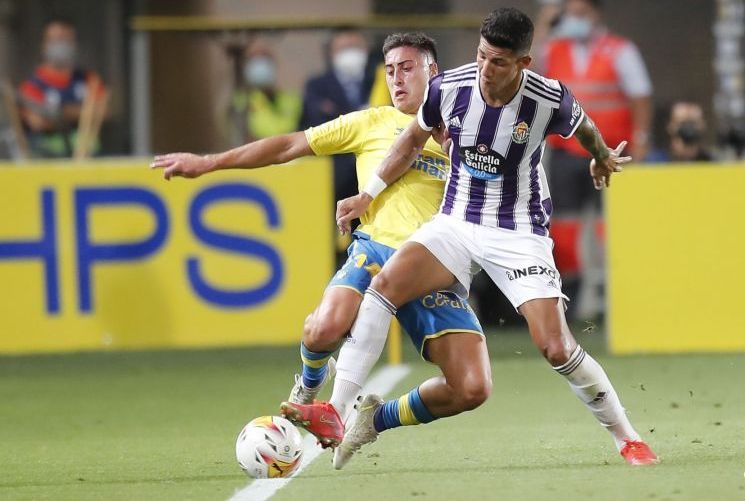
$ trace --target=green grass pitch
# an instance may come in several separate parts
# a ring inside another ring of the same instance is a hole
[[[581,335],[581,343],[598,357],[612,378],[634,424],[664,460],[660,466],[636,469],[624,465],[609,439],[560,378],[535,353],[523,331],[501,332],[489,336],[493,365],[494,392],[490,400],[476,411],[423,426],[392,430],[364,449],[341,473],[333,470],[326,452],[276,495],[276,500],[421,499],[477,499],[716,500],[745,499],[745,354],[709,355],[606,357],[598,334]],[[288,392],[299,361],[296,348],[256,348],[227,350],[112,353],[0,358],[0,500],[225,500],[250,482],[234,463],[234,440],[243,425],[256,415],[272,414]],[[414,371],[396,387],[395,397],[437,371],[407,352]]]

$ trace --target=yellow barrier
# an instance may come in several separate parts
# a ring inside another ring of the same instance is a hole
[[[702,165],[697,166],[633,167],[613,178],[613,185],[606,195],[609,348],[615,353],[719,351],[745,350],[745,332],[741,315],[745,269],[742,258],[745,247],[745,234],[743,230],[745,165]]]
[[[216,173],[197,180],[163,181],[159,172],[150,171],[144,162],[100,162],[0,168],[0,353],[54,352],[114,348],[181,347],[295,343],[299,340],[304,317],[315,307],[333,270],[330,160],[315,157],[277,168]]]

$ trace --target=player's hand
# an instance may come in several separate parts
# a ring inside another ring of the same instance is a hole
[[[355,219],[360,217],[366,210],[373,199],[369,194],[363,192],[354,196],[341,200],[337,202],[336,217],[336,223],[340,234],[345,235],[351,231],[351,222]]]
[[[452,139],[448,137],[446,140],[441,143],[441,148],[443,152],[447,155],[449,155],[452,144]]]
[[[202,156],[189,153],[172,153],[168,154],[155,156],[150,166],[152,168],[159,168],[163,169],[163,177],[167,180],[174,176],[188,178],[195,178],[203,174],[208,172],[214,168],[214,162],[207,156]]]
[[[448,129],[445,127],[444,123],[441,122],[438,126],[433,128],[431,132],[432,137],[438,144],[443,145],[450,137]]]
[[[604,159],[599,159],[593,158],[590,163],[590,173],[593,179],[593,183],[596,190],[601,190],[605,187],[609,187],[611,174],[615,172],[623,172],[622,165],[631,161],[633,157],[629,156],[621,157],[620,155],[623,151],[628,141],[623,141],[614,149],[608,148],[609,156]]]
[[[450,148],[452,144],[452,140],[448,130],[442,122],[438,126],[432,129],[431,133],[434,140],[440,145],[442,150],[445,154],[449,154]]]

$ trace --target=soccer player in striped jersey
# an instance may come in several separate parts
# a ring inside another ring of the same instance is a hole
[[[360,391],[363,383],[382,351],[386,336],[366,342],[344,343],[339,354],[331,402],[312,403],[324,382],[330,379],[332,355],[351,328],[364,294],[373,276],[401,244],[420,226],[434,215],[442,198],[449,160],[437,142],[429,139],[420,154],[412,159],[407,173],[361,216],[362,224],[355,233],[348,260],[332,279],[318,307],[306,320],[301,347],[302,371],[281,410],[289,418],[317,436],[323,446],[335,446],[342,438],[344,430],[342,419]],[[253,168],[283,163],[305,155],[327,155],[352,152],[356,154],[358,179],[364,184],[383,159],[398,135],[412,122],[423,100],[428,80],[437,74],[435,42],[424,34],[410,33],[389,35],[383,46],[388,87],[394,105],[354,112],[305,131],[260,140],[220,154],[204,156],[182,153],[157,156],[152,167],[163,168],[166,179],[173,176],[192,177],[224,168]],[[450,291],[429,293],[398,308],[398,318],[423,358],[439,366],[443,375],[424,382],[399,399],[387,415],[392,426],[420,424],[475,408],[487,398],[491,389],[490,363],[481,326],[467,302]]]
[[[400,137],[361,193],[343,201],[337,206],[337,223],[343,233],[352,219],[392,186],[435,127],[443,122],[449,132],[451,167],[439,214],[420,228],[396,253],[373,280],[362,303],[351,337],[361,343],[386,334],[391,316],[403,304],[430,291],[450,288],[466,296],[474,273],[483,268],[526,321],[534,343],[557,373],[564,376],[575,393],[610,434],[623,458],[633,466],[657,463],[657,457],[632,427],[613,387],[600,365],[577,344],[568,327],[564,315],[566,297],[561,290],[561,280],[554,264],[548,226],[552,203],[541,162],[546,136],[556,133],[566,138],[575,135],[593,158],[588,167],[597,190],[609,185],[611,173],[620,171],[629,158],[620,156],[624,142],[612,151],[566,86],[528,70],[533,29],[531,19],[515,8],[499,8],[483,21],[476,62],[443,73],[431,80],[417,119]],[[388,412],[395,402],[384,402],[373,394],[362,400],[359,417],[335,453],[335,467],[341,468],[361,446],[376,439],[378,434],[389,427]]]

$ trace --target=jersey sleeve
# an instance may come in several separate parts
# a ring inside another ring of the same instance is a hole
[[[429,131],[438,126],[442,121],[440,106],[442,93],[441,89],[441,85],[444,74],[439,74],[430,80],[425,93],[424,100],[417,114],[418,125],[423,129]]]
[[[567,87],[563,84],[561,84],[562,95],[560,104],[558,108],[551,119],[548,130],[549,134],[557,134],[566,139],[572,137],[583,120],[585,116],[585,112],[580,104]]]
[[[361,150],[371,121],[371,109],[354,112],[339,116],[335,119],[305,130],[305,134],[310,147],[316,155],[330,155],[344,153],[354,153]]]

